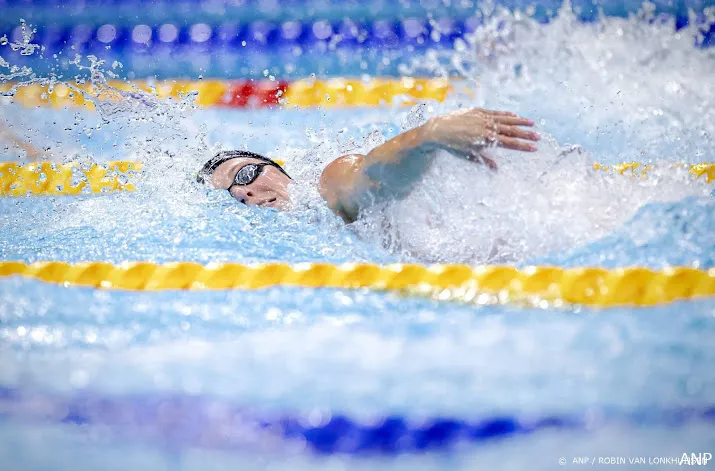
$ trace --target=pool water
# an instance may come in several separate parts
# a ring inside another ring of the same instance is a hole
[[[715,204],[711,187],[669,164],[715,161],[715,90],[707,85],[715,73],[715,51],[693,48],[691,30],[633,19],[607,19],[588,25],[565,13],[546,26],[506,13],[499,29],[488,24],[452,51],[426,53],[403,63],[405,72],[420,74],[457,68],[462,74],[461,88],[444,103],[357,109],[197,110],[188,105],[138,100],[113,107],[103,116],[78,110],[26,109],[6,103],[1,107],[4,121],[59,159],[141,160],[146,166],[135,193],[49,198],[0,199],[0,260],[241,262],[413,262],[537,264],[715,268]],[[253,291],[135,292],[70,288],[14,277],[0,279],[0,461],[3,469],[555,469],[563,456],[571,467],[574,456],[670,457],[715,450],[715,300],[702,299],[649,308],[586,308],[538,309],[509,305],[473,306],[380,292],[278,287]],[[387,207],[379,207],[348,227],[326,209],[312,186],[326,162],[346,152],[364,151],[436,114],[468,106],[509,109],[533,118],[544,137],[535,155],[493,150],[501,170],[496,174],[443,154],[408,198]],[[227,417],[208,412],[213,406],[268,421],[292,416],[300,424],[321,425],[340,415],[363,425],[398,416],[415,429],[440,418],[475,423],[507,417],[526,423],[550,418],[552,426],[490,439],[465,439],[446,447],[363,453],[354,448],[320,450],[307,440],[249,427],[237,436],[217,434]],[[191,183],[196,170],[218,147],[247,148],[281,158],[298,182],[292,190],[296,210],[285,213],[236,205],[225,192],[210,192]],[[657,163],[657,169],[645,180],[599,173],[590,164],[635,161]],[[383,220],[400,233],[400,245],[385,242]],[[112,405],[83,410],[76,405],[89,397]],[[161,415],[163,403],[177,407]]]

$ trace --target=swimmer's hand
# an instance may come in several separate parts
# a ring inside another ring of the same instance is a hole
[[[483,163],[496,170],[496,163],[483,153],[489,146],[497,146],[522,151],[536,151],[536,146],[532,143],[541,139],[538,134],[521,128],[525,126],[532,126],[533,122],[509,112],[493,111],[474,108],[455,112],[430,119],[427,123],[398,135],[364,155],[349,155],[343,156],[330,163],[324,170],[321,176],[319,190],[331,209],[347,222],[355,220],[360,211],[373,204],[389,199],[399,199],[408,194],[415,182],[420,180],[434,158],[435,150],[443,149],[472,161]]]
[[[490,166],[489,161],[483,154],[483,150],[489,147],[501,147],[514,150],[530,152],[537,151],[537,146],[532,143],[541,140],[537,133],[521,128],[525,126],[533,126],[534,122],[510,112],[488,110],[477,108],[454,111],[448,114],[432,118],[423,126],[424,139],[433,145],[464,157],[470,160],[480,160],[480,157],[485,158]]]

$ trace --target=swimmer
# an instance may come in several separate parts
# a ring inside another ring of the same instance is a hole
[[[519,151],[534,152],[540,135],[523,127],[534,126],[532,121],[509,112],[473,108],[431,118],[425,124],[397,136],[364,155],[355,154],[342,156],[328,164],[321,174],[318,190],[330,209],[348,223],[355,221],[362,210],[374,203],[388,199],[398,199],[406,195],[427,169],[437,150],[444,150],[456,156],[488,166],[494,172],[498,165],[484,151],[491,145]],[[197,181],[208,184],[217,189],[228,191],[233,198],[244,204],[286,210],[290,208],[289,185],[292,179],[282,167],[271,159],[248,151],[223,151],[208,161],[198,173]]]

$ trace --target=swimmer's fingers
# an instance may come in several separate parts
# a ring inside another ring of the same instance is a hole
[[[530,119],[514,115],[515,116],[503,116],[492,116],[491,118],[495,123],[514,126],[533,126],[534,122]]]
[[[517,116],[514,112],[496,110],[492,110],[480,108],[470,108],[465,110],[466,113],[470,113],[484,115],[488,115],[493,117],[496,116],[515,117]]]
[[[456,154],[473,163],[485,165],[491,170],[496,171],[498,168],[496,161],[488,154],[483,151],[472,150],[464,152],[459,152]]]
[[[541,136],[537,133],[532,131],[528,131],[516,126],[500,124],[496,124],[495,129],[497,133],[503,136],[512,137],[533,141],[539,141]]]
[[[492,170],[496,171],[498,168],[496,161],[492,159],[489,155],[483,152],[480,152],[480,156],[488,167]]]
[[[514,113],[506,111],[498,111],[479,108],[469,108],[471,109],[462,110],[461,113],[467,115],[479,117],[496,118],[508,118],[519,117]]]
[[[537,148],[535,144],[521,140],[516,138],[499,135],[496,139],[497,145],[504,148],[528,152],[533,152],[537,150]]]
[[[532,126],[534,125],[534,121],[528,118],[523,117],[513,112],[505,111],[495,111],[491,110],[477,109],[477,110],[486,115],[493,120],[500,123],[504,124],[515,125]]]
[[[481,151],[476,154],[469,154],[468,160],[486,165],[488,167],[492,170],[496,171],[498,167],[496,163],[487,153]]]

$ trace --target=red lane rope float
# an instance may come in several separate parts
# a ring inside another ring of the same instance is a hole
[[[26,107],[48,106],[57,108],[76,107],[94,108],[93,100],[118,100],[121,95],[114,92],[141,90],[163,98],[184,96],[192,92],[197,92],[195,103],[203,107],[253,108],[283,106],[297,106],[306,107],[323,106],[334,107],[375,106],[392,103],[399,97],[405,97],[401,104],[413,104],[420,100],[444,101],[452,86],[446,78],[420,78],[404,77],[400,78],[372,78],[368,80],[341,78],[323,80],[307,79],[293,81],[273,80],[236,80],[232,81],[212,80],[186,81],[178,80],[125,82],[117,80],[108,81],[109,89],[101,90],[90,84],[79,85],[57,84],[50,89],[48,85],[30,84],[18,87],[13,96],[13,101]],[[8,83],[0,85],[0,91],[7,92],[16,84]]]

